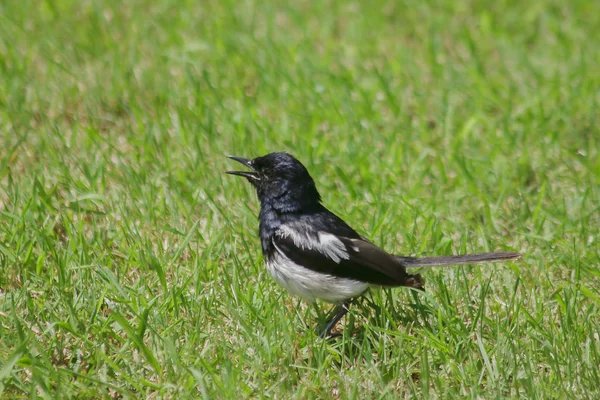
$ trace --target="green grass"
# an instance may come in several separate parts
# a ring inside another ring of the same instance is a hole
[[[280,399],[461,398],[598,398],[600,394],[600,90],[600,6],[591,1],[461,1],[267,2],[140,0],[126,2],[62,0],[44,2],[2,1],[0,14],[0,398],[276,398]],[[429,270],[425,274],[429,290],[423,294],[404,289],[375,291],[353,307],[338,340],[321,341],[314,332],[330,306],[309,306],[285,294],[267,275],[256,236],[258,201],[246,182],[222,173],[233,165],[224,155],[256,156],[283,149],[297,156],[315,177],[326,204],[377,244],[399,254],[438,255],[495,250],[521,250],[525,257],[513,264]]]

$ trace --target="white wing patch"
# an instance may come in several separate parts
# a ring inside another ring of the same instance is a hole
[[[275,252],[267,261],[266,265],[268,270],[276,282],[288,290],[292,294],[300,296],[309,301],[320,299],[329,302],[336,303],[362,294],[369,287],[368,283],[315,271],[295,263],[277,246],[276,241],[273,241]],[[292,227],[283,225],[276,231],[276,235],[282,238],[291,238],[295,246],[301,249],[314,250],[338,264],[342,261],[350,258],[347,248],[341,240],[334,235],[322,231],[316,232],[301,223],[297,223]]]
[[[303,249],[315,250],[321,253],[335,262],[339,264],[342,259],[348,259],[350,258],[346,248],[342,241],[334,235],[319,231],[316,238],[309,233],[303,233],[289,227],[283,225],[277,230],[276,234],[283,238],[290,237],[295,245]]]

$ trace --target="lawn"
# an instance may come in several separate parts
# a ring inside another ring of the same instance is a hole
[[[465,398],[600,398],[600,3],[589,1],[348,1],[299,2],[132,0],[63,0],[40,2],[27,0],[0,2],[0,398],[330,399]],[[264,266],[257,234],[259,205],[251,186],[223,171],[237,167],[226,155],[253,157],[274,151],[287,151],[300,158],[314,177],[326,205],[386,251],[419,256],[491,251],[522,251],[522,259],[514,263],[429,269],[425,294],[407,288],[375,290],[351,307],[338,338],[323,342],[314,331],[323,323],[331,305],[308,305],[288,295],[272,281]]]

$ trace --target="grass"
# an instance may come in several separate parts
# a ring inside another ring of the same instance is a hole
[[[599,152],[600,6],[588,1],[477,1],[265,2],[138,0],[23,2],[0,3],[0,398],[340,398],[596,398],[600,396],[600,156]],[[249,185],[222,172],[233,166],[224,154],[251,157],[282,150],[292,152],[310,168],[327,205],[379,245],[399,254],[437,255],[494,250],[521,250],[525,257],[514,264],[431,270],[425,273],[429,290],[423,294],[404,289],[375,291],[353,307],[337,340],[321,341],[313,331],[330,306],[309,306],[281,292],[264,268],[256,235],[258,203]]]

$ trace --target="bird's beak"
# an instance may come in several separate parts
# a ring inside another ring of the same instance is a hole
[[[261,180],[257,172],[251,171],[226,171],[226,173],[232,175],[236,175],[244,177],[252,181],[256,181]],[[251,164],[251,160],[246,159],[241,157],[233,156],[226,156],[229,158],[239,162],[249,168],[254,169]]]

